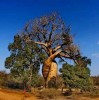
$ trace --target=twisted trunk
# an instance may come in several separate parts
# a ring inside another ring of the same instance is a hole
[[[50,57],[46,60],[45,61],[43,65],[42,72],[45,82],[45,88],[52,77],[53,79],[53,77],[56,78],[57,77],[58,67],[57,69],[57,64],[54,60],[54,57],[52,60]]]
[[[58,67],[56,62],[54,61],[53,61],[50,67],[49,73],[47,78],[47,82],[50,81],[51,78],[56,78],[57,77]]]
[[[50,52],[50,56],[44,61],[42,69],[42,73],[45,81],[45,88],[52,77],[53,79],[53,77],[56,78],[57,76],[57,70],[58,72],[57,63],[56,64],[55,59],[57,56],[62,50],[57,51],[53,53],[53,50],[51,49],[49,49]]]

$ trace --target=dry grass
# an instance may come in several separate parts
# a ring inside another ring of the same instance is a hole
[[[64,96],[60,93],[62,92],[55,89],[43,89],[42,91],[37,90],[36,89],[34,94],[28,93],[22,91],[16,90],[2,89],[0,89],[0,100],[99,100],[99,96],[97,96],[96,97],[96,93],[91,95],[91,93],[89,94],[84,93],[86,94],[77,94],[73,93],[72,95],[68,96]],[[38,95],[38,91],[39,91],[39,95],[36,96],[36,95],[33,95],[37,93]],[[93,96],[94,94],[95,96]],[[40,97],[37,97],[38,96]]]
[[[39,92],[39,97],[43,99],[44,100],[51,99],[55,99],[56,100],[59,95],[60,97],[60,92],[59,92],[55,89],[43,89],[43,90]]]
[[[58,90],[54,89],[44,89],[39,93],[39,97],[43,99],[41,100],[99,100],[99,96],[98,95],[92,96],[91,93],[85,93],[83,94],[79,93],[74,93],[73,91],[72,95],[71,95],[66,96],[62,95],[62,92]],[[93,95],[94,95],[94,94],[93,93]]]

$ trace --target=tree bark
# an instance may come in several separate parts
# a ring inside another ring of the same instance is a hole
[[[42,72],[45,82],[45,89],[47,87],[48,83],[51,79],[52,78],[54,77],[55,79],[57,77],[58,67],[57,68],[57,63],[51,59],[49,57],[44,63],[43,65]]]
[[[63,50],[56,51],[55,53],[52,53],[53,50],[51,48],[50,52],[51,50],[50,56],[44,61],[42,69],[42,73],[45,81],[45,88],[47,85],[49,80],[54,77],[55,79],[57,76],[57,70],[58,72],[57,63],[55,61],[56,56]]]

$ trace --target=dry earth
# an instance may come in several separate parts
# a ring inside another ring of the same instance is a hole
[[[16,90],[18,91],[13,90],[1,89],[0,90],[0,100],[41,100],[39,99],[35,96],[33,94],[22,92],[24,91],[20,91]]]
[[[0,89],[0,100],[41,100],[41,99],[32,94],[21,91],[15,90],[4,89]],[[70,97],[71,98],[67,97],[67,99],[65,97],[65,99],[62,97],[61,97],[57,99],[51,99],[53,100],[99,100],[99,98],[94,99],[96,98],[94,98],[82,97],[77,96],[76,99],[74,99]],[[45,100],[45,99],[44,98],[44,100]],[[48,100],[48,99],[47,98],[47,100]]]

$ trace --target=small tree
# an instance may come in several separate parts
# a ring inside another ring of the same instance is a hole
[[[35,78],[35,75],[36,77],[39,71],[40,65],[40,63],[44,58],[43,52],[40,52],[40,50],[36,44],[26,44],[20,36],[21,35],[15,35],[14,38],[14,42],[9,44],[8,48],[11,54],[10,56],[6,58],[5,65],[6,68],[9,69],[10,69],[11,74],[18,79],[19,79],[24,83],[25,87],[27,83],[30,86],[34,84],[32,83]]]
[[[99,76],[94,76],[90,77],[93,79],[94,86],[98,86],[99,88]]]
[[[64,81],[64,82],[66,85],[67,86],[70,88],[80,88],[82,90],[89,90],[90,89],[92,85],[92,81],[90,77],[90,71],[88,67],[82,67],[70,65],[66,63],[64,64],[63,65],[63,66],[60,70],[61,74],[62,72],[62,77]]]

